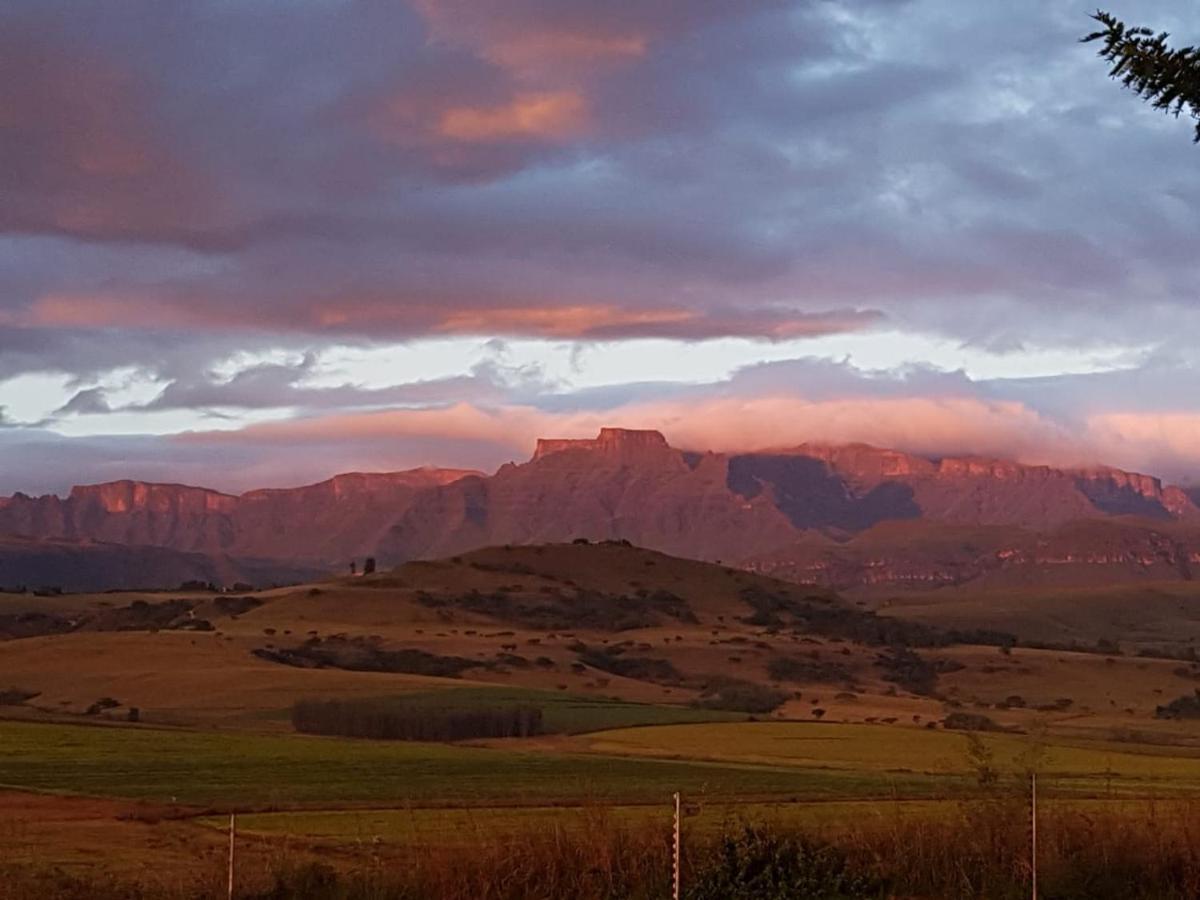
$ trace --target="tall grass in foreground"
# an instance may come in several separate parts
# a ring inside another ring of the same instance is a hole
[[[717,836],[685,837],[684,896],[692,900],[798,900],[872,898],[982,898],[1004,900],[1029,897],[1029,810],[1023,798],[999,789],[986,798],[962,802],[926,819],[887,814],[831,826],[789,826],[731,822]],[[468,846],[413,850],[375,846],[317,857],[296,847],[278,855],[260,872],[246,872],[239,895],[244,900],[658,900],[670,895],[670,837],[668,820],[652,827],[624,825],[597,810],[583,812],[574,827],[542,827]],[[1039,817],[1039,879],[1043,900],[1184,900],[1200,896],[1200,800],[1053,806]],[[0,897],[10,900],[56,897],[66,900],[162,900],[222,896],[216,879],[171,890],[75,879],[27,870],[6,870],[0,862]]]

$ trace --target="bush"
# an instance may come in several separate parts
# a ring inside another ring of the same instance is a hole
[[[0,689],[0,706],[11,705],[20,705],[31,699],[39,696],[40,692],[28,690],[16,687],[12,687],[5,689]]]
[[[1193,719],[1200,718],[1200,690],[1196,690],[1193,694],[1185,695],[1175,699],[1165,705],[1156,707],[1155,717],[1161,719]]]
[[[952,712],[945,717],[943,724],[945,729],[968,731],[1003,731],[1004,729],[990,717],[981,714],[964,712]]]
[[[579,661],[591,667],[611,674],[634,679],[669,684],[678,684],[682,679],[681,674],[669,660],[657,658],[635,657],[624,657],[614,648],[609,649],[588,649],[579,655]]]
[[[710,863],[693,876],[694,881],[685,894],[688,900],[790,900],[794,898],[823,898],[827,900],[874,897],[880,894],[880,886],[868,877],[852,871],[844,854],[835,848],[818,844],[804,837],[783,836],[776,831],[746,827],[741,833],[722,836]]]
[[[877,657],[877,663],[884,673],[883,678],[914,694],[923,695],[930,695],[935,692],[939,674],[956,671],[964,668],[962,664],[948,660],[930,660],[911,650],[903,647],[896,647]]]
[[[416,598],[426,607],[454,609],[485,615],[532,630],[557,631],[584,628],[605,631],[633,630],[662,624],[667,620],[694,623],[698,620],[686,600],[668,591],[640,592],[634,595],[613,594],[590,590],[543,587],[536,595],[519,594],[507,588],[485,593],[473,589],[464,593],[436,595],[421,591]]]
[[[726,677],[711,678],[705,685],[700,696],[692,705],[699,708],[743,712],[753,714],[769,713],[784,703],[791,696],[786,692],[752,682]]]
[[[460,657],[441,656],[417,649],[388,650],[365,638],[332,637],[324,640],[313,638],[298,647],[290,648],[261,648],[251,651],[254,656],[269,661],[304,668],[335,668],[358,671],[416,674],[452,678],[458,677],[469,668],[486,667],[491,664]]]
[[[802,683],[839,683],[848,681],[852,678],[849,669],[841,663],[822,661],[797,657],[777,656],[769,660],[767,664],[768,675],[772,680]]]

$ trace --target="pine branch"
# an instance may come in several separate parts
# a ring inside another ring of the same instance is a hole
[[[1190,46],[1172,49],[1168,44],[1169,32],[1156,33],[1145,27],[1130,27],[1106,11],[1098,11],[1091,17],[1105,27],[1082,38],[1082,42],[1103,41],[1097,54],[1111,64],[1109,75],[1156,108],[1176,117],[1185,112],[1197,121],[1194,141],[1200,144],[1200,47]]]

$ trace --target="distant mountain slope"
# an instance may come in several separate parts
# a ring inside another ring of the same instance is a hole
[[[237,559],[224,556],[182,552],[165,548],[54,539],[0,536],[0,590],[56,588],[68,592],[102,591],[176,587],[189,580],[228,586],[241,582],[258,587],[287,584],[319,577],[324,574],[317,568],[277,561]]]
[[[371,550],[395,519],[422,490],[471,474],[462,470],[418,469],[394,473],[354,473],[339,475],[318,484],[283,490],[256,490],[237,496],[192,486],[124,481],[74,487],[66,499],[51,495],[35,498],[20,494],[0,499],[0,533],[46,538],[87,539],[112,543],[164,547],[186,552],[343,564]]]
[[[675,555],[738,563],[806,581],[825,577],[839,586],[878,581],[952,583],[1021,569],[1029,577],[1142,577],[1148,555],[1162,577],[1189,578],[1200,534],[1200,508],[1188,493],[1150,476],[1108,468],[1072,470],[979,458],[929,458],[863,445],[830,446],[813,443],[779,451],[737,454],[697,453],[671,447],[659,432],[606,428],[590,440],[541,440],[529,462],[505,465],[491,476],[458,470],[424,469],[395,473],[341,475],[316,485],[229,495],[201,488],[125,481],[74,488],[68,497],[0,497],[0,533],[154,546],[195,553],[271,559],[338,569],[369,555],[384,565],[460,553],[480,546],[568,541],[578,537],[625,540]],[[963,529],[987,538],[974,551],[955,546]],[[1086,522],[1114,523],[1111,529],[1088,529]],[[1068,565],[1045,561],[1056,555],[1074,560]]]
[[[1085,586],[1191,580],[1200,569],[1200,529],[1192,526],[1130,518],[1078,520],[1045,532],[1010,526],[966,526],[927,522],[884,522],[843,542],[810,533],[795,543],[742,561],[745,568],[800,583],[845,589],[873,585],[925,589],[968,584],[982,588],[1020,588],[1032,586]]]

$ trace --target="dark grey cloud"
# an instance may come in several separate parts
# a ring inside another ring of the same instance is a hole
[[[20,2],[6,6],[5,102],[14,123],[5,147],[2,256],[20,256],[0,283],[0,322],[38,330],[76,329],[82,341],[108,342],[108,330],[220,330],[257,343],[263,332],[307,334],[316,343],[363,334],[417,335],[445,328],[444,312],[466,310],[480,333],[546,333],[534,311],[586,306],[619,310],[613,324],[577,336],[756,334],[772,338],[774,323],[840,309],[875,310],[908,327],[938,330],[982,343],[1104,338],[1116,316],[1143,340],[1142,316],[1121,316],[1133,295],[1150,291],[1168,310],[1188,307],[1199,263],[1190,251],[1197,217],[1193,148],[1104,79],[1102,65],[1075,41],[1088,20],[1072,4],[1027,1],[1001,10],[925,0],[897,3],[814,2],[614,4],[311,3],[268,14],[263,7],[202,2],[180,6],[134,0],[116,10],[98,5]],[[1200,21],[1164,0],[1139,7],[1138,15],[1185,31]],[[701,326],[631,318],[630,310],[695,310]],[[1074,310],[1061,330],[1043,310],[1051,300]]]

